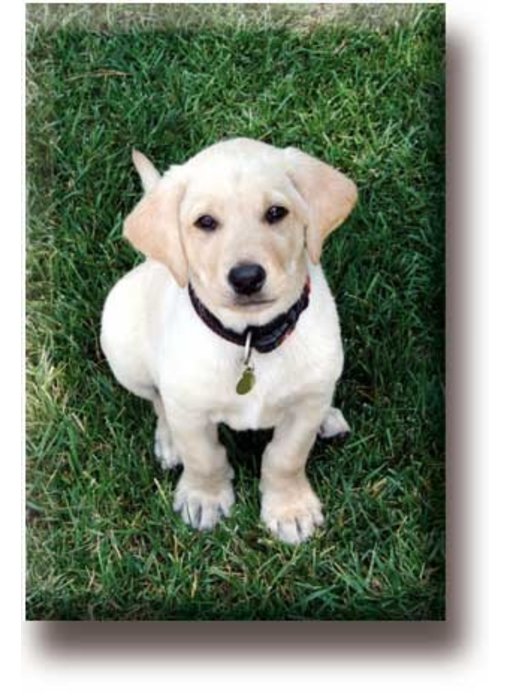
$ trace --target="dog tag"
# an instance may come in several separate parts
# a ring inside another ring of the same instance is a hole
[[[255,384],[255,375],[252,367],[246,366],[241,377],[238,382],[236,386],[236,392],[240,395],[248,394],[251,390]]]

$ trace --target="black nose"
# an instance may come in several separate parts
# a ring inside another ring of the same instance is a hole
[[[228,276],[228,281],[237,294],[250,295],[259,291],[262,287],[266,278],[266,273],[263,267],[257,264],[242,264],[230,269]]]

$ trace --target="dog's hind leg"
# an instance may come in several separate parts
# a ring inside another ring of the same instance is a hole
[[[320,438],[327,439],[335,437],[346,438],[351,431],[350,427],[339,408],[330,407],[325,417],[320,426],[318,434]]]
[[[157,425],[155,435],[154,451],[156,457],[160,463],[163,470],[170,470],[183,463],[173,444],[171,432],[166,418],[164,406],[157,391],[152,403],[157,416]]]

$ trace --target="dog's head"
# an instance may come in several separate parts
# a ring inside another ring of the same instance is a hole
[[[298,297],[306,278],[306,253],[314,264],[318,264],[323,244],[327,236],[347,218],[357,199],[356,186],[345,175],[326,164],[294,148],[279,149],[258,141],[242,138],[219,143],[204,150],[183,165],[173,166],[161,178],[147,157],[134,151],[133,158],[147,194],[125,220],[124,235],[140,252],[165,264],[181,287],[191,282],[200,298],[212,311],[250,319],[250,323],[262,323],[286,308]]]

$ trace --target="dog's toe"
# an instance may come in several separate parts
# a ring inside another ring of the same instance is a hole
[[[286,494],[268,493],[263,497],[261,517],[269,529],[277,538],[286,543],[296,545],[310,538],[313,534],[316,528],[322,525],[324,521],[320,502],[310,487],[306,486],[293,499],[289,499]]]
[[[156,458],[160,463],[161,468],[164,470],[171,470],[181,463],[180,457],[168,436],[164,435],[160,430],[156,430],[154,446],[154,451]]]
[[[320,426],[318,436],[323,439],[330,439],[336,437],[345,438],[350,434],[351,430],[349,425],[342,413],[338,408],[331,407]]]
[[[212,493],[189,486],[181,479],[176,490],[174,501],[174,510],[179,513],[185,523],[198,530],[212,530],[222,517],[227,517],[234,502],[234,493],[229,480],[217,493]]]

